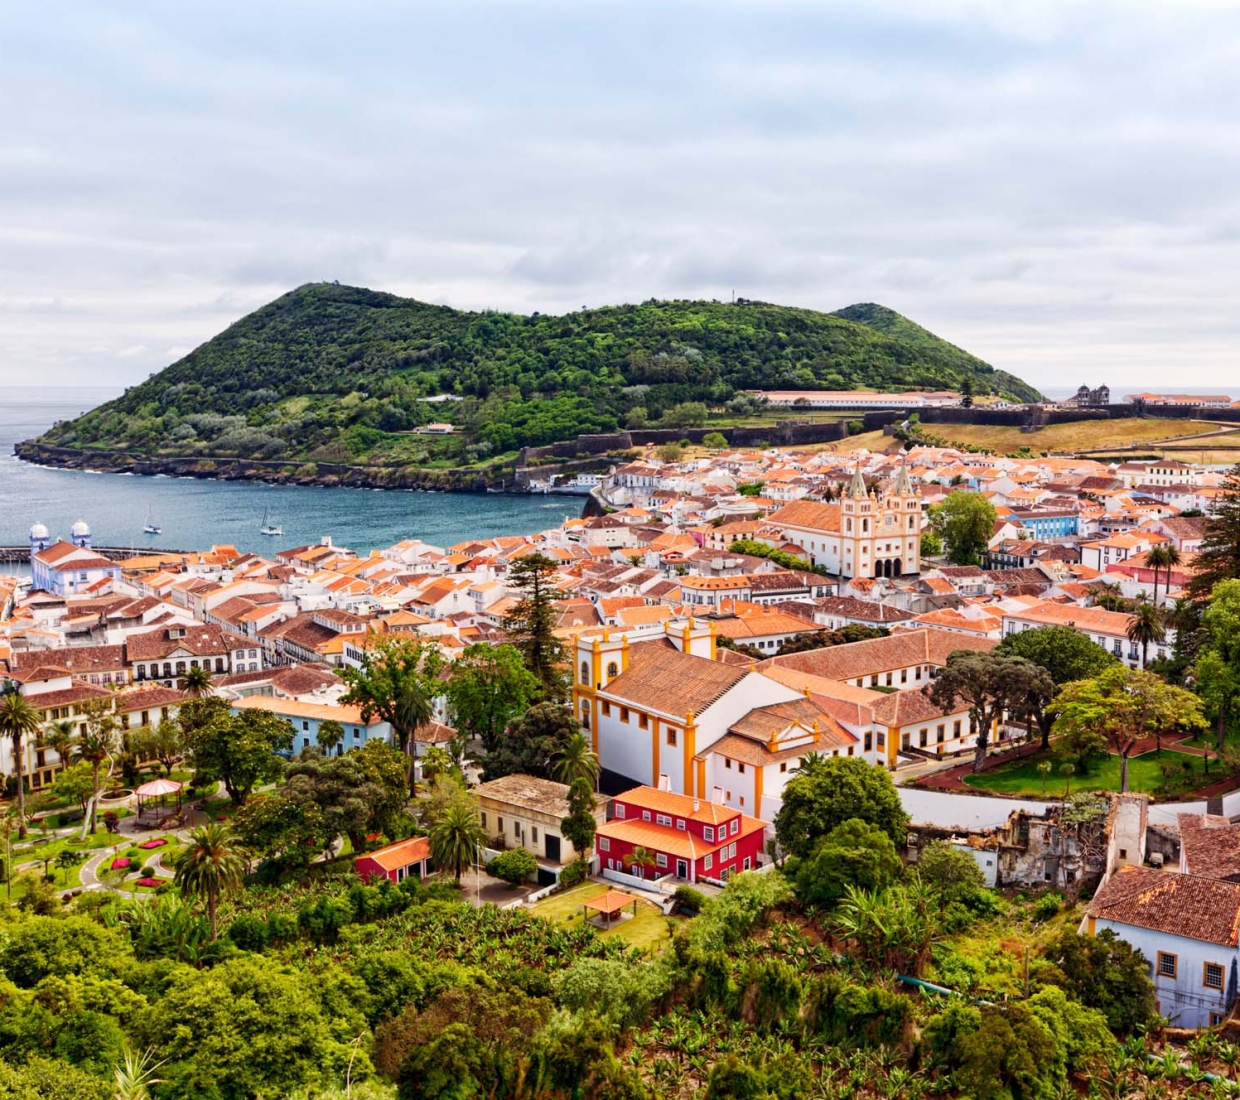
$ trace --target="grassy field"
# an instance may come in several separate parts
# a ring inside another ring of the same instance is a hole
[[[1151,752],[1129,759],[1129,790],[1159,796],[1177,795],[1224,776],[1216,761],[1211,761],[1210,772],[1206,772],[1204,758],[1164,749],[1162,753]],[[998,793],[1031,797],[1062,797],[1065,791],[1065,776],[1059,773],[1060,760],[1056,757],[1038,754],[975,776],[966,776],[964,782],[969,786]],[[1119,790],[1119,757],[1109,754],[1105,759],[1096,763],[1089,772],[1073,774],[1068,781],[1069,791]],[[1044,782],[1036,764],[1049,758],[1055,768]],[[1164,772],[1164,768],[1171,770],[1170,782]]]
[[[1158,450],[1145,445],[1164,439],[1213,430],[1218,426],[1195,420],[1132,419],[1088,421],[1052,425],[1038,432],[1027,433],[1014,426],[925,424],[925,432],[959,443],[983,447],[996,453],[1005,454],[1027,447],[1035,452],[1072,453],[1083,450],[1114,449]]]
[[[624,920],[614,919],[611,930],[598,929],[598,935],[605,937],[616,936],[626,941],[630,946],[646,950],[658,950],[670,939],[674,918],[665,917],[657,907],[644,899],[637,898],[637,915]],[[588,883],[565,892],[553,895],[535,904],[531,910],[538,916],[572,926],[580,926],[583,920],[582,902],[608,892],[609,886],[597,883]]]

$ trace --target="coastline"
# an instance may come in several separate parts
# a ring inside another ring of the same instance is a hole
[[[58,469],[231,481],[252,481],[270,484],[343,488],[412,490],[467,493],[506,492],[528,496],[529,489],[515,489],[515,470],[500,467],[492,471],[406,467],[359,466],[340,463],[302,463],[234,458],[152,457],[120,451],[87,451],[46,445],[30,439],[15,443],[12,453],[23,462]]]

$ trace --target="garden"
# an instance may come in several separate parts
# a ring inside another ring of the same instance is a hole
[[[1113,753],[1091,755],[1083,763],[1069,761],[1051,751],[1024,757],[963,778],[963,782],[971,787],[1000,794],[1036,798],[1062,797],[1069,793],[1100,790],[1120,791],[1120,757]],[[1223,779],[1230,770],[1213,755],[1205,757],[1166,747],[1128,758],[1128,789],[1165,799],[1185,797],[1204,785]],[[1073,769],[1070,774],[1063,770],[1065,763],[1070,763]]]
[[[600,928],[583,917],[582,903],[605,894],[610,888],[607,884],[587,883],[569,890],[554,894],[538,902],[532,907],[531,912],[538,917],[573,928],[591,927],[600,938],[616,937],[632,947],[654,952],[669,942],[676,926],[683,918],[665,916],[657,906],[647,900],[635,897],[637,904],[637,914],[614,919],[611,928]]]

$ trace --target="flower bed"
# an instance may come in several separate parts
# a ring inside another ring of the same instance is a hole
[[[165,846],[168,842],[166,838],[157,838],[145,842],[139,845],[140,848],[147,850]]]
[[[136,885],[141,887],[156,888],[161,888],[170,884],[170,880],[147,876],[136,880]]]
[[[132,862],[128,857],[117,857],[112,862],[110,866],[112,870],[119,870],[129,868]]]

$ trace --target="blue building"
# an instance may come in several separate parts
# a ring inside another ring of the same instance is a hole
[[[71,541],[51,540],[48,529],[39,522],[30,528],[32,587],[62,597],[95,595],[106,592],[121,576],[121,566],[91,550],[91,530],[84,521],[78,520],[71,529]]]
[[[1038,541],[1051,541],[1073,537],[1080,533],[1078,513],[1069,511],[1051,512],[1026,511],[1013,509],[1013,516],[1029,533],[1031,538]]]

